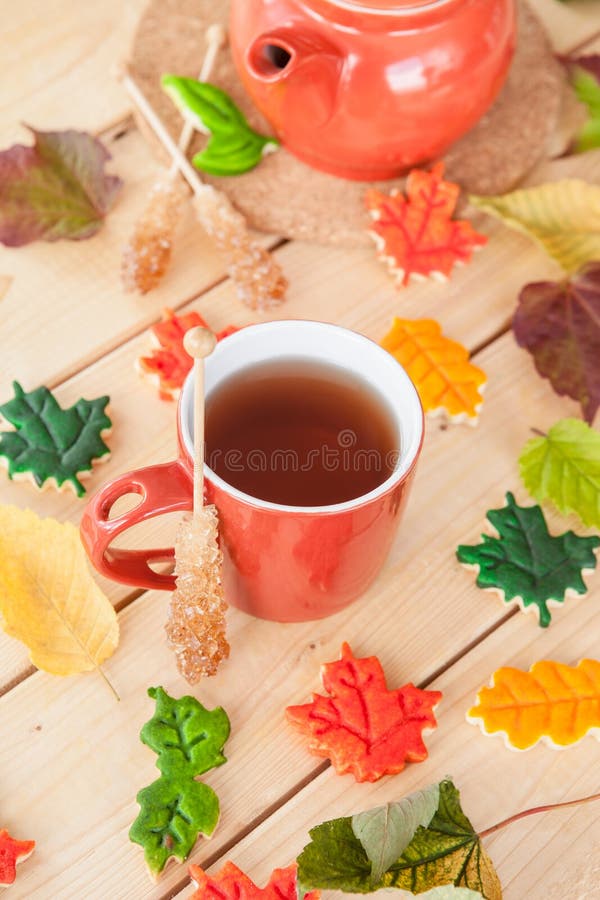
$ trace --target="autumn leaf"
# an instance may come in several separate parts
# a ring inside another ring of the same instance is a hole
[[[9,506],[0,506],[0,619],[5,632],[23,642],[29,649],[31,662],[40,669],[56,675],[68,675],[97,669],[116,649],[119,638],[119,628],[116,614],[110,602],[91,577],[78,530],[69,523],[61,523],[53,519],[41,519],[32,512]]]
[[[461,809],[459,793],[451,781],[447,779],[439,784],[439,805],[427,827],[418,827],[413,838],[402,854],[389,867],[378,881],[372,879],[372,864],[363,846],[353,831],[351,817],[341,818],[322,823],[310,831],[311,840],[298,857],[298,881],[301,890],[319,889],[340,890],[348,892],[367,893],[385,887],[399,888],[415,894],[421,894],[436,887],[450,885],[478,892],[487,900],[501,900],[502,893],[497,874],[473,827]]]
[[[556,393],[568,396],[580,403],[586,419],[591,425],[600,403],[600,262],[593,262],[586,265],[568,280],[561,282],[539,282],[526,285],[519,295],[519,304],[513,320],[513,329],[517,343],[531,352],[538,373],[549,380]]]
[[[547,435],[534,438],[526,444],[519,459],[521,477],[527,489],[534,498],[540,501],[550,499],[562,514],[576,513],[585,525],[600,528],[600,434],[578,419],[563,419],[550,428]]]
[[[71,130],[52,132],[45,132],[30,128],[34,138],[33,146],[15,145],[0,153],[0,242],[15,248],[36,240],[54,241],[65,238],[77,240],[89,238],[99,230],[122,185],[118,176],[104,174],[104,166],[111,156],[99,140],[85,133]]]
[[[228,176],[241,174],[256,167],[265,154],[277,149],[279,142],[276,138],[262,135],[252,129],[240,110],[225,92],[213,84],[168,74],[162,76],[162,87],[185,117],[193,122],[199,130],[210,135],[210,139],[205,149],[193,157],[195,167],[215,176]]]
[[[262,888],[257,887],[252,880],[229,860],[217,874],[211,876],[200,867],[195,865],[190,866],[190,875],[194,882],[197,890],[188,900],[297,900],[296,871],[296,863],[284,869],[277,869],[273,871],[266,886]],[[319,900],[321,894],[317,891],[305,894],[305,900]]]
[[[18,841],[11,837],[7,830],[1,828],[0,833],[0,887],[7,887],[13,884],[16,878],[16,866],[26,860],[33,852],[35,848],[35,841]]]
[[[584,264],[600,257],[600,187],[578,179],[566,179],[516,191],[499,196],[469,197],[472,204],[499,219],[506,225],[532,238],[569,273],[575,271]]]
[[[377,657],[355,659],[348,644],[344,643],[340,660],[323,665],[321,672],[323,686],[330,696],[314,695],[311,703],[286,708],[287,719],[309,738],[309,749],[317,755],[330,758],[337,774],[352,773],[357,781],[375,781],[387,774],[395,774],[403,770],[406,762],[420,762],[428,756],[422,737],[423,730],[437,725],[433,710],[442,698],[441,692],[420,690],[410,683],[395,691],[388,691],[382,667]]]
[[[401,284],[407,285],[411,277],[417,278],[432,277],[445,278],[449,276],[455,264],[469,262],[474,250],[487,243],[487,238],[477,232],[468,221],[452,220],[460,192],[458,185],[443,180],[444,165],[438,162],[430,172],[416,168],[409,173],[406,183],[406,198],[399,191],[386,195],[374,189],[368,190],[365,196],[366,205],[373,221],[370,232],[378,248],[378,254]]]
[[[584,152],[600,146],[600,55],[595,54],[578,57],[570,57],[565,60],[573,89],[579,101],[587,107],[588,118],[577,137],[575,150],[579,152]]]
[[[485,373],[469,361],[469,353],[462,345],[443,336],[440,325],[435,321],[427,319],[415,320],[400,319],[395,317],[390,331],[381,342],[381,346],[393,355],[409,374],[418,392],[425,412],[435,416],[444,412],[452,421],[467,421],[471,424],[476,424],[480,407],[483,401],[482,392],[487,380]]]
[[[105,411],[110,399],[106,396],[89,401],[82,398],[69,409],[62,409],[49,389],[43,386],[31,392],[25,392],[16,380],[13,384],[15,398],[0,406],[0,422],[4,421],[14,426],[15,430],[0,432],[0,460],[7,463],[9,478],[19,480],[30,477],[36,487],[41,488],[48,481],[60,490],[63,486],[72,488],[79,497],[85,495],[85,489],[78,477],[92,470],[93,462],[108,458],[110,451],[102,438],[110,432],[112,424]]]
[[[479,725],[485,734],[502,733],[509,747],[519,750],[529,749],[541,740],[553,747],[560,748],[575,744],[589,733],[600,734],[600,662],[585,658],[574,667],[547,660],[535,663],[528,672],[508,667],[501,668],[494,673],[490,687],[483,687],[478,693],[476,705],[469,710],[467,720]]]
[[[218,823],[220,808],[217,795],[209,786],[195,780],[195,777],[223,764],[226,760],[222,750],[230,731],[229,719],[221,707],[211,710],[206,709],[196,698],[190,696],[174,699],[161,687],[148,689],[148,695],[156,701],[155,714],[142,728],[140,739],[158,755],[156,764],[162,775],[155,782],[139,791],[136,798],[141,809],[129,832],[129,839],[143,848],[147,866],[153,877],[157,877],[171,858],[183,862],[189,855],[200,834],[209,837]]]
[[[551,620],[549,605],[563,604],[568,590],[584,595],[587,590],[581,572],[594,569],[596,565],[594,550],[600,547],[600,537],[580,537],[570,531],[556,537],[550,535],[540,506],[519,507],[511,493],[506,493],[507,504],[505,508],[488,511],[487,518],[500,536],[482,535],[482,543],[474,546],[460,545],[456,555],[463,565],[479,567],[477,583],[480,588],[497,590],[507,603],[514,601],[525,610],[530,608],[538,611],[540,626],[547,627]]]
[[[180,316],[168,308],[163,311],[162,321],[151,327],[151,332],[154,348],[149,355],[141,356],[137,361],[137,366],[142,375],[159,387],[159,396],[164,400],[176,399],[194,362],[183,346],[183,339],[186,332],[193,327],[199,326],[209,328],[206,322],[195,310]],[[230,325],[216,334],[217,340],[221,340],[239,330],[237,327]]]

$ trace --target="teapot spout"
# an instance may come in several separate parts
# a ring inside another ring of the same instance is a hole
[[[310,117],[313,126],[323,125],[332,117],[336,104],[336,97],[344,65],[344,57],[342,51],[326,38],[298,23],[261,34],[247,50],[245,62],[248,74],[266,87],[285,83],[287,101],[298,100],[302,95],[302,108]]]

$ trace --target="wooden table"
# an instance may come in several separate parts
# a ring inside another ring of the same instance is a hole
[[[488,508],[501,506],[506,489],[525,502],[516,459],[533,426],[543,429],[578,410],[574,403],[557,397],[516,344],[508,327],[519,289],[529,281],[560,276],[558,268],[533,243],[486,218],[481,226],[490,236],[490,245],[446,284],[426,283],[398,292],[371,250],[353,252],[285,242],[275,251],[291,282],[289,302],[272,316],[326,319],[381,339],[394,315],[437,318],[448,335],[463,342],[490,376],[479,429],[429,422],[421,466],[402,531],[380,578],[364,598],[334,619],[299,625],[274,625],[230,610],[231,659],[214,678],[194,691],[206,706],[224,705],[233,723],[225,766],[205,776],[221,797],[222,819],[211,842],[199,841],[191,860],[216,869],[230,858],[262,884],[273,867],[288,864],[307,841],[308,828],[324,819],[367,808],[453,774],[475,826],[480,830],[521,809],[597,792],[600,746],[590,737],[563,753],[539,746],[525,754],[515,754],[464,721],[476,691],[502,663],[526,668],[543,657],[572,664],[599,651],[600,572],[589,579],[589,595],[568,602],[545,632],[535,621],[478,589],[454,558],[457,543],[477,540]],[[0,307],[0,398],[7,399],[14,376],[30,389],[44,382],[65,403],[110,392],[114,422],[110,461],[94,471],[91,489],[125,470],[172,457],[175,450],[175,408],[137,378],[133,361],[147,344],[147,329],[165,307],[200,310],[215,328],[270,318],[249,313],[237,300],[220,258],[196,224],[187,222],[176,250],[172,271],[158,290],[143,299],[123,294],[119,281],[119,251],[159,169],[130,118],[128,101],[111,74],[123,53],[143,0],[98,2],[24,0],[1,19],[0,146],[25,137],[20,121],[47,128],[80,127],[100,133],[114,157],[114,168],[126,182],[122,197],[101,233],[90,242],[34,245],[0,252],[0,274],[13,279]],[[187,866],[170,865],[157,886],[148,879],[140,849],[126,835],[137,812],[136,791],[156,778],[155,756],[138,741],[138,732],[153,710],[145,689],[159,683],[177,697],[187,691],[163,639],[167,595],[103,583],[120,616],[121,644],[104,668],[122,698],[117,704],[98,675],[58,678],[33,670],[23,646],[0,633],[0,824],[21,838],[36,838],[36,854],[20,870],[9,897],[50,900],[189,897]],[[376,785],[358,785],[308,754],[303,740],[285,724],[284,706],[305,701],[318,685],[320,663],[337,657],[343,639],[360,655],[378,654],[392,686],[409,681],[443,690],[438,729],[429,738],[430,759]],[[509,900],[580,900],[600,897],[600,803],[526,819],[486,841]],[[560,50],[600,48],[600,1],[534,0]],[[84,504],[69,494],[39,493],[1,479],[0,500],[77,523]],[[600,178],[600,152],[542,165],[531,177],[532,183],[576,173],[594,182]],[[173,525],[155,522],[134,538],[141,544],[166,539]],[[565,522],[548,511],[552,528],[564,530]]]

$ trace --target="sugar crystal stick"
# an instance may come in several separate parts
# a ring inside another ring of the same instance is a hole
[[[222,554],[218,546],[218,515],[214,505],[204,506],[203,472],[204,464],[204,358],[212,352],[216,344],[216,338],[208,329],[197,327],[187,332],[184,339],[184,348],[194,359],[194,453],[193,514],[180,524],[175,539],[175,565],[176,587],[171,597],[169,616],[166,626],[167,636],[176,656],[178,669],[190,684],[196,683],[201,677],[214,675],[221,661],[229,656],[229,647],[225,635],[225,604],[221,579]]]
[[[273,255],[264,247],[250,236],[244,216],[236,210],[223,192],[202,182],[198,172],[192,166],[185,155],[185,151],[172,138],[160,118],[137,85],[130,77],[125,77],[123,83],[138,108],[173,160],[173,167],[179,171],[193,191],[196,214],[199,222],[225,256],[227,261],[227,271],[235,285],[239,298],[251,309],[265,310],[276,306],[284,301],[288,283]],[[194,126],[187,121],[181,135],[191,135]]]
[[[150,191],[148,204],[135,224],[133,232],[123,251],[121,269],[122,280],[125,290],[144,294],[156,287],[169,267],[176,231],[182,217],[185,203],[188,197],[188,191],[183,181],[178,176],[178,164],[174,161],[169,171],[155,182]],[[213,25],[206,30],[207,51],[199,77],[203,82],[209,78],[219,49],[224,46],[226,39],[225,29],[220,25]],[[186,122],[181,132],[177,146],[181,153],[186,152],[194,132],[194,125],[190,122]]]

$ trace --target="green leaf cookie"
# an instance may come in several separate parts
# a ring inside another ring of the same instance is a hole
[[[310,831],[311,843],[306,846],[298,858],[298,882],[302,891],[317,889],[330,889],[351,892],[366,893],[385,887],[395,887],[419,894],[442,885],[451,885],[477,891],[487,900],[501,900],[500,884],[492,863],[482,846],[478,836],[460,807],[460,794],[448,778],[439,784],[439,804],[427,827],[419,826],[406,849],[386,870],[378,880],[373,878],[372,864],[364,847],[354,833],[351,818],[341,818],[323,823]]]
[[[568,418],[558,421],[545,436],[532,439],[525,445],[519,460],[521,477],[527,489],[537,501],[550,500],[562,514],[576,513],[585,525],[600,528],[600,434],[579,419]]]
[[[221,707],[208,711],[198,700],[191,696],[174,699],[161,687],[148,689],[149,696],[157,701],[154,716],[142,727],[140,739],[158,755],[156,764],[162,774],[158,780],[139,791],[136,799],[140,806],[140,812],[129,832],[130,840],[144,847],[145,858],[151,874],[156,877],[172,856],[181,862],[187,858],[199,835],[210,836],[216,827],[220,813],[218,797],[210,787],[193,778],[223,764],[226,760],[222,750],[230,732],[229,718]]]
[[[62,409],[50,391],[43,386],[27,394],[16,380],[13,384],[15,398],[0,406],[0,417],[17,430],[0,433],[0,458],[8,462],[8,478],[30,474],[39,488],[52,478],[59,489],[64,485],[71,486],[79,497],[85,495],[85,489],[78,478],[80,474],[91,471],[93,461],[108,457],[110,450],[101,437],[111,429],[112,424],[105,412],[110,397],[106,396],[89,401],[82,399],[68,409]]]
[[[191,851],[200,833],[208,837],[213,833],[219,818],[219,802],[216,794],[210,787],[185,776],[163,776],[139,792],[136,799],[142,809],[129,832],[130,841],[142,845],[146,862],[151,873],[156,877],[172,856],[183,863]]]
[[[479,566],[478,587],[496,589],[504,594],[505,602],[517,601],[522,608],[537,607],[539,614],[539,624],[546,628],[551,622],[549,603],[562,604],[569,589],[583,595],[587,590],[581,571],[596,569],[596,559],[594,550],[600,546],[600,537],[580,537],[570,531],[556,537],[550,535],[540,506],[518,507],[512,494],[506,493],[507,507],[487,512],[487,518],[497,531],[499,538],[482,535],[483,543],[474,546],[462,545],[457,548],[457,556],[461,564]]]
[[[166,776],[185,775],[191,779],[227,762],[222,750],[230,732],[230,723],[225,711],[220,707],[209,711],[193,696],[185,696],[177,700],[169,696],[162,687],[148,689],[149,696],[157,701],[155,715],[143,727],[140,735],[141,741],[158,754],[157,767]]]
[[[265,153],[273,150],[280,144],[277,139],[261,135],[251,128],[241,111],[224,91],[209,83],[172,75],[163,75],[162,80],[163,88],[183,114],[194,121],[198,129],[212,135],[205,149],[193,157],[195,167],[215,176],[228,176],[241,174],[254,168],[260,161]]]

